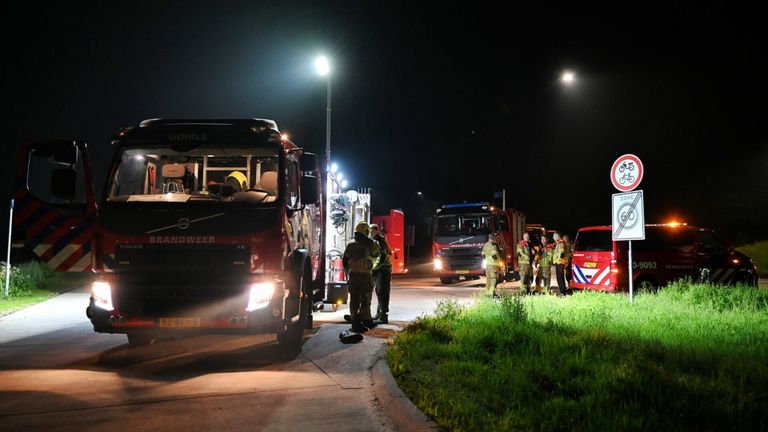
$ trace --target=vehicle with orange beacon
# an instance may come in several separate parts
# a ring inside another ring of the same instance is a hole
[[[749,257],[739,252],[712,230],[675,222],[663,224],[645,224],[645,240],[634,240],[632,244],[634,288],[640,290],[652,290],[681,278],[724,284],[740,283],[757,286],[758,276],[757,269]],[[584,227],[579,229],[574,241],[573,254],[573,278],[570,288],[608,291],[628,291],[628,241],[612,241],[611,225]]]

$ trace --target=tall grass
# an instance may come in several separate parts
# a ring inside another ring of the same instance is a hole
[[[768,292],[748,287],[724,287],[677,282],[658,293],[638,295],[633,306],[624,295],[589,292],[566,297],[506,297],[498,302],[480,300],[467,309],[447,302],[438,307],[435,316],[421,318],[409,326],[396,338],[388,354],[390,365],[401,386],[413,401],[441,426],[451,430],[754,430],[768,429]]]

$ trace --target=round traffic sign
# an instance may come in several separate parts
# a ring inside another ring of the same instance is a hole
[[[638,157],[632,154],[625,154],[617,159],[613,164],[611,171],[611,180],[614,187],[620,191],[625,192],[634,190],[640,183],[642,179],[644,170],[642,163]]]

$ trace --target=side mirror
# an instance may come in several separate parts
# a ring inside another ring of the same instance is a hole
[[[317,204],[319,200],[319,185],[318,178],[314,176],[306,175],[301,177],[301,203],[304,205]]]
[[[57,142],[56,144],[44,143],[35,146],[32,152],[36,157],[45,158],[49,158],[53,160],[53,162],[64,164],[73,165],[77,162],[78,156],[78,147],[72,143],[66,143],[62,144]]]
[[[302,153],[300,157],[300,161],[299,162],[301,171],[304,172],[313,172],[313,173],[317,171],[319,166],[318,163],[318,158],[316,154],[310,153]]]
[[[57,199],[67,201],[74,201],[76,194],[76,184],[77,180],[76,171],[72,169],[54,169],[51,174],[51,186],[50,188],[52,196]]]

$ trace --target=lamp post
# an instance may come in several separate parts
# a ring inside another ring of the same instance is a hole
[[[326,77],[327,87],[327,96],[326,119],[326,156],[327,164],[330,164],[331,153],[330,148],[331,126],[331,88],[330,65],[328,58],[324,56],[318,56],[315,61],[315,68],[320,76]]]

